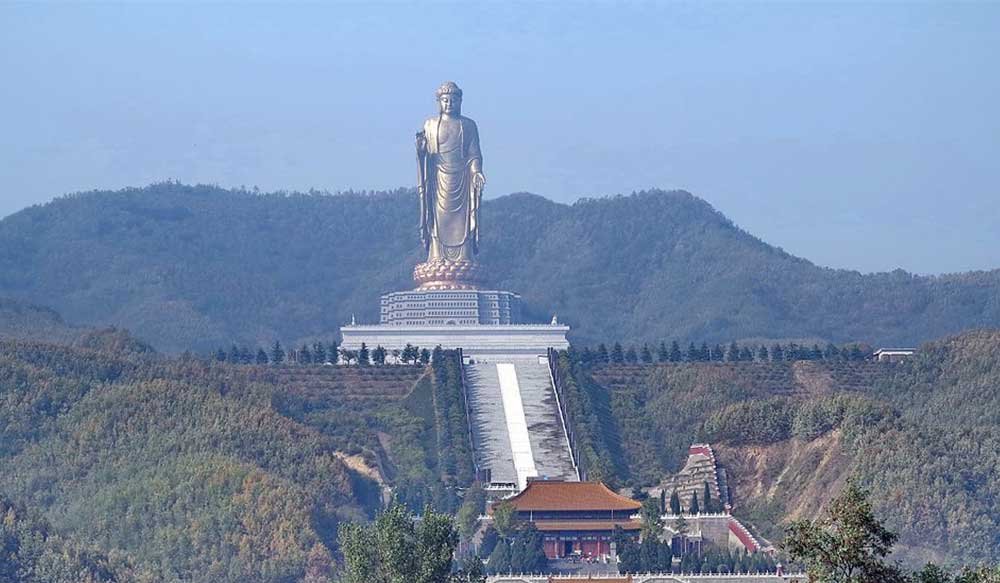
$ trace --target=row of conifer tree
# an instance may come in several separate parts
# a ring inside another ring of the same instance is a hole
[[[355,364],[363,366],[380,366],[393,363],[428,365],[431,361],[432,355],[430,350],[409,344],[402,349],[388,350],[381,346],[371,349],[363,342],[359,350],[351,350],[340,348],[336,342],[328,343],[316,342],[311,345],[304,344],[299,348],[286,349],[277,340],[269,349],[259,348],[255,352],[248,347],[234,345],[228,350],[221,347],[216,350],[213,357],[216,361],[237,364],[277,365],[290,364]]]
[[[569,352],[571,360],[585,365],[684,362],[763,362],[809,360],[860,361],[869,358],[872,353],[868,347],[857,344],[841,346],[829,343],[823,349],[816,343],[811,347],[794,343],[785,344],[775,343],[769,347],[764,344],[745,344],[741,346],[734,341],[724,348],[721,344],[710,345],[703,342],[699,347],[692,341],[684,351],[676,340],[669,345],[662,341],[656,349],[645,343],[638,347],[631,345],[627,349],[617,342],[609,349],[603,342],[595,348],[586,346],[581,349],[572,346]]]

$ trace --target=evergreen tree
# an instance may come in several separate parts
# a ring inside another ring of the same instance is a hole
[[[302,364],[312,364],[312,355],[307,345],[303,344],[302,348],[299,351],[298,358],[298,362]]]
[[[638,361],[638,356],[634,346],[630,346],[626,352],[624,358],[626,363],[632,364],[636,364]]]
[[[228,359],[229,362],[233,364],[239,364],[241,361],[240,351],[236,344],[233,344],[230,349]]]
[[[517,573],[538,573],[547,570],[548,562],[544,552],[544,541],[542,535],[531,522],[520,525],[511,543],[510,550],[510,571]]]
[[[705,512],[709,513],[714,512],[714,508],[713,501],[711,494],[711,490],[708,482],[704,480],[703,495],[703,504]]]
[[[667,510],[666,499],[666,495],[665,490],[661,489],[660,494],[660,503],[659,505],[661,514],[665,514]]]
[[[411,344],[407,343],[402,350],[401,357],[404,363],[408,364],[415,363],[419,356],[419,350]]]
[[[510,543],[504,539],[500,539],[491,553],[487,562],[488,572],[492,574],[499,574],[511,572],[511,550]]]
[[[664,363],[670,361],[670,353],[664,341],[660,343],[658,348],[657,357],[658,362]]]
[[[616,342],[613,346],[610,357],[612,363],[619,364],[624,363],[624,354],[623,349],[620,343]]]
[[[327,354],[325,346],[322,342],[316,342],[313,346],[313,357],[314,361],[318,364],[323,364],[327,362]]]
[[[742,354],[736,342],[732,341],[729,346],[727,355],[727,359],[731,362],[740,362]]]
[[[438,364],[443,362],[444,355],[444,351],[443,347],[439,344],[433,349],[431,357],[431,363]]]
[[[280,341],[275,341],[271,351],[271,362],[275,365],[279,365],[283,363],[285,359],[285,353],[281,346]]]
[[[431,359],[431,354],[429,350],[424,348],[419,351],[419,359],[421,364],[425,366],[430,363]]]
[[[785,358],[784,350],[780,344],[776,343],[771,347],[771,356],[772,360],[776,362],[783,361]]]
[[[764,362],[768,362],[770,359],[770,355],[767,347],[762,344],[759,347],[757,354],[757,360]]]
[[[705,362],[710,361],[712,357],[710,349],[706,342],[703,342],[699,351],[699,356],[698,360]]]
[[[651,351],[648,345],[644,343],[642,346],[640,354],[641,361],[648,364],[653,362],[653,356]]]
[[[588,366],[592,364],[595,360],[595,356],[592,350],[586,345],[580,353],[580,361],[582,365]]]
[[[663,533],[663,526],[660,509],[660,504],[658,500],[652,498],[648,498],[643,501],[640,509],[641,533],[642,539],[657,539]]]
[[[720,344],[716,344],[714,348],[712,349],[711,354],[711,360],[716,361],[723,361],[725,357],[723,349]]]
[[[690,506],[690,514],[695,515],[700,514],[700,508],[697,493],[692,493],[692,498]]]
[[[374,363],[379,366],[384,366],[386,359],[386,349],[379,344],[372,352],[372,359]]]
[[[672,362],[681,362],[683,359],[683,355],[680,349],[678,342],[674,340],[671,345],[669,359]]]
[[[227,353],[224,349],[220,347],[215,354],[215,360],[219,362],[226,362],[228,357]]]
[[[371,364],[370,357],[370,352],[368,348],[363,341],[357,353],[357,358],[359,366],[367,366]]]
[[[675,489],[671,494],[669,503],[670,507],[671,514],[676,515],[681,515],[681,505],[678,493]]]
[[[269,360],[267,353],[262,349],[264,348],[259,348],[257,352],[256,359],[256,364],[260,365],[264,365],[268,364]]]
[[[689,362],[696,362],[701,360],[701,353],[692,341],[689,345],[687,352],[686,359]]]
[[[609,353],[605,344],[602,343],[598,346],[596,358],[599,364],[605,364],[609,362]]]
[[[328,357],[330,363],[335,365],[338,363],[339,355],[339,347],[336,342],[332,342],[329,344]]]
[[[742,361],[749,362],[754,360],[754,355],[750,348],[743,346],[740,351],[740,360]]]

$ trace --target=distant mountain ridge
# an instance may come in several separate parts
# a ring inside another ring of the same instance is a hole
[[[278,339],[287,344],[330,337],[354,314],[362,321],[376,321],[379,293],[412,287],[410,270],[422,257],[416,229],[416,197],[412,191],[337,194],[265,194],[165,182],[142,188],[75,194],[21,211],[0,221],[0,296],[52,307],[74,324],[123,326],[164,351],[205,350],[234,342],[264,345]],[[872,274],[822,268],[765,243],[742,230],[706,202],[684,191],[650,191],[565,205],[522,192],[484,203],[481,260],[494,276],[493,285],[522,293],[531,318],[546,322],[554,312],[573,327],[573,342],[689,340],[719,342],[745,338],[804,338],[909,345],[970,328],[1000,326],[1000,270],[925,277],[900,271]]]

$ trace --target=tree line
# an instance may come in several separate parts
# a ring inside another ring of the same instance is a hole
[[[305,344],[298,348],[284,348],[279,340],[268,349],[259,346],[255,351],[249,347],[233,345],[228,349],[220,346],[211,356],[215,361],[246,365],[282,365],[286,364],[301,365],[337,365],[382,366],[390,364],[428,365],[433,357],[431,350],[407,343],[403,349],[387,349],[379,345],[372,349],[363,342],[358,350],[340,348],[337,342]]]
[[[609,349],[606,343],[600,343],[595,349],[587,345],[582,348],[572,347],[568,351],[573,362],[586,365],[655,363],[708,362],[771,362],[809,360],[842,361],[862,361],[870,358],[874,352],[869,346],[857,343],[839,346],[829,342],[822,348],[817,343],[810,346],[793,343],[784,344],[774,343],[770,347],[765,344],[748,344],[740,345],[734,340],[727,346],[718,343],[712,346],[705,342],[698,345],[691,341],[684,350],[675,339],[668,345],[665,341],[654,347],[645,342],[641,346],[631,345],[626,348],[617,341]]]

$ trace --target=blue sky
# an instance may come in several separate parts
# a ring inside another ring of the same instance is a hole
[[[433,91],[440,82],[452,78],[465,89],[465,113],[479,122],[490,197],[525,190],[563,202],[653,187],[686,189],[707,200],[749,232],[819,264],[868,271],[902,268],[924,274],[1000,267],[1000,3],[638,3],[626,4],[570,2],[538,4],[147,4],[0,4],[0,161],[0,216],[72,191],[142,185],[164,179],[288,190],[387,189],[414,183],[413,133],[434,110]]]

